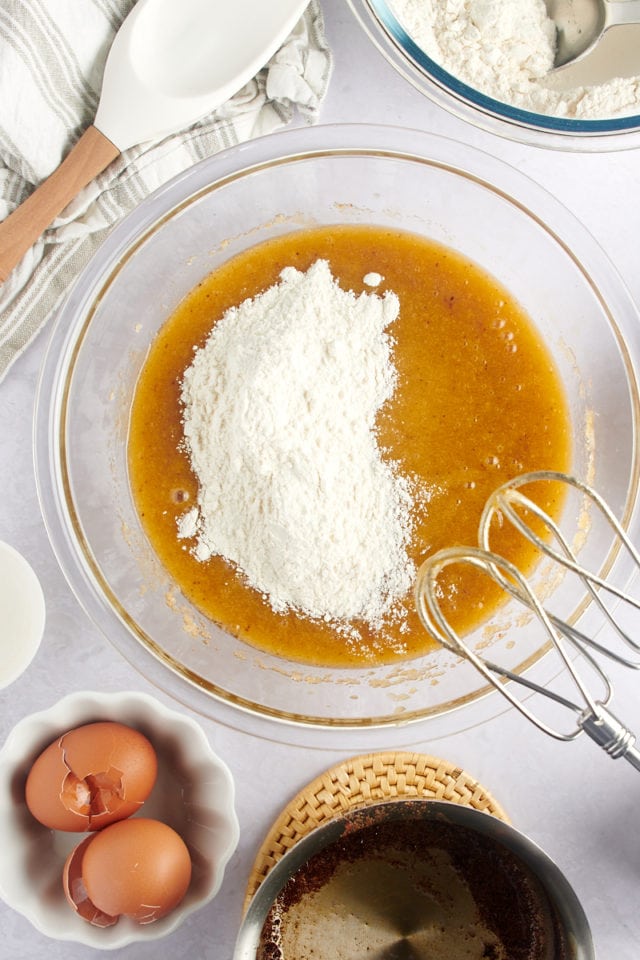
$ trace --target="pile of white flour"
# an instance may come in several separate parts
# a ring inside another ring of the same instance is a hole
[[[501,102],[532,112],[579,119],[600,119],[638,112],[640,108],[640,77],[616,78],[596,85],[559,89],[557,83],[551,84],[549,74],[553,67],[555,48],[555,25],[548,17],[544,0],[390,0],[390,6],[406,31],[431,59],[467,85]]]
[[[381,454],[375,434],[376,414],[394,391],[397,377],[387,329],[400,312],[396,295],[344,292],[333,278],[327,262],[319,259],[305,274],[288,266],[275,286],[225,312],[183,376],[184,439],[199,486],[198,503],[179,520],[179,537],[195,538],[194,553],[202,562],[215,553],[233,563],[278,613],[293,609],[314,618],[336,621],[358,618],[377,624],[410,587],[415,569],[406,552],[411,533],[412,498],[408,481]]]

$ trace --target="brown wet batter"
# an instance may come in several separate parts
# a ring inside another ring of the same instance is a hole
[[[205,563],[198,562],[177,536],[176,521],[197,498],[197,484],[181,446],[180,380],[197,346],[203,344],[214,322],[229,308],[273,285],[285,265],[305,270],[318,258],[325,258],[344,289],[365,290],[364,275],[375,271],[385,278],[375,291],[393,290],[400,299],[400,315],[390,331],[395,341],[394,360],[399,375],[397,391],[378,419],[379,444],[406,474],[422,478],[411,553],[417,564],[427,555],[447,545],[476,543],[478,519],[487,496],[500,484],[523,471],[543,469],[568,470],[571,452],[571,426],[562,384],[548,352],[528,317],[496,281],[453,251],[412,234],[375,227],[334,226],[296,232],[255,247],[224,264],[191,293],[168,320],[153,343],[137,387],[130,420],[129,463],[132,490],[144,529],[162,562],[187,597],[212,620],[253,645],[293,660],[331,665],[378,663],[417,656],[433,645],[414,613],[411,595],[406,599],[407,617],[376,632],[359,623],[357,641],[330,625],[291,615],[277,615],[225,560],[215,557]],[[469,570],[447,585],[445,611],[460,632],[473,628],[494,610],[500,597],[484,577]],[[504,544],[504,550],[525,569],[531,562],[530,548],[517,542]],[[553,515],[560,509],[550,492],[539,504]]]

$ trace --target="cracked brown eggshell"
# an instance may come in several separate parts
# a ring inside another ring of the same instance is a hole
[[[135,813],[150,794],[157,776],[157,757],[152,744],[141,732],[123,724],[109,721],[100,721],[75,728],[60,736],[39,755],[28,774],[25,789],[26,803],[33,816],[46,827],[63,831],[78,832],[95,831]]]
[[[185,896],[191,880],[191,859],[187,846],[173,828],[157,820],[145,818],[134,818],[115,823],[82,841],[67,858],[63,873],[63,885],[67,899],[81,917],[96,926],[111,926],[121,916],[126,916],[142,924],[154,922],[173,910]]]

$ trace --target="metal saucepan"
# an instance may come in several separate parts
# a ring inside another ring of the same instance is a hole
[[[587,919],[574,891],[556,865],[531,840],[494,816],[460,804],[423,799],[402,799],[357,809],[327,822],[299,841],[271,870],[251,901],[237,939],[234,960],[354,960],[365,957],[377,960],[427,960],[491,957],[500,960],[594,960],[594,949]]]

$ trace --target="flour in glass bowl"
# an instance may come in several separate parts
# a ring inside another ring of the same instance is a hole
[[[601,83],[561,88],[557,78],[551,79],[555,48],[555,25],[548,17],[544,0],[389,0],[390,7],[409,36],[436,63],[463,83],[496,100],[530,112],[584,120],[609,118],[640,112],[640,77],[618,77]]]
[[[363,620],[375,625],[388,615],[410,587],[416,570],[407,555],[413,501],[409,482],[392,463],[385,460],[376,440],[375,423],[379,410],[393,394],[397,377],[388,329],[399,313],[397,295],[342,291],[325,260],[318,260],[304,273],[287,266],[274,286],[224,313],[184,374],[182,392],[185,443],[198,484],[198,504],[179,519],[178,536],[193,539],[194,556],[205,562],[214,553],[229,560],[277,612],[294,611],[326,621]]]

